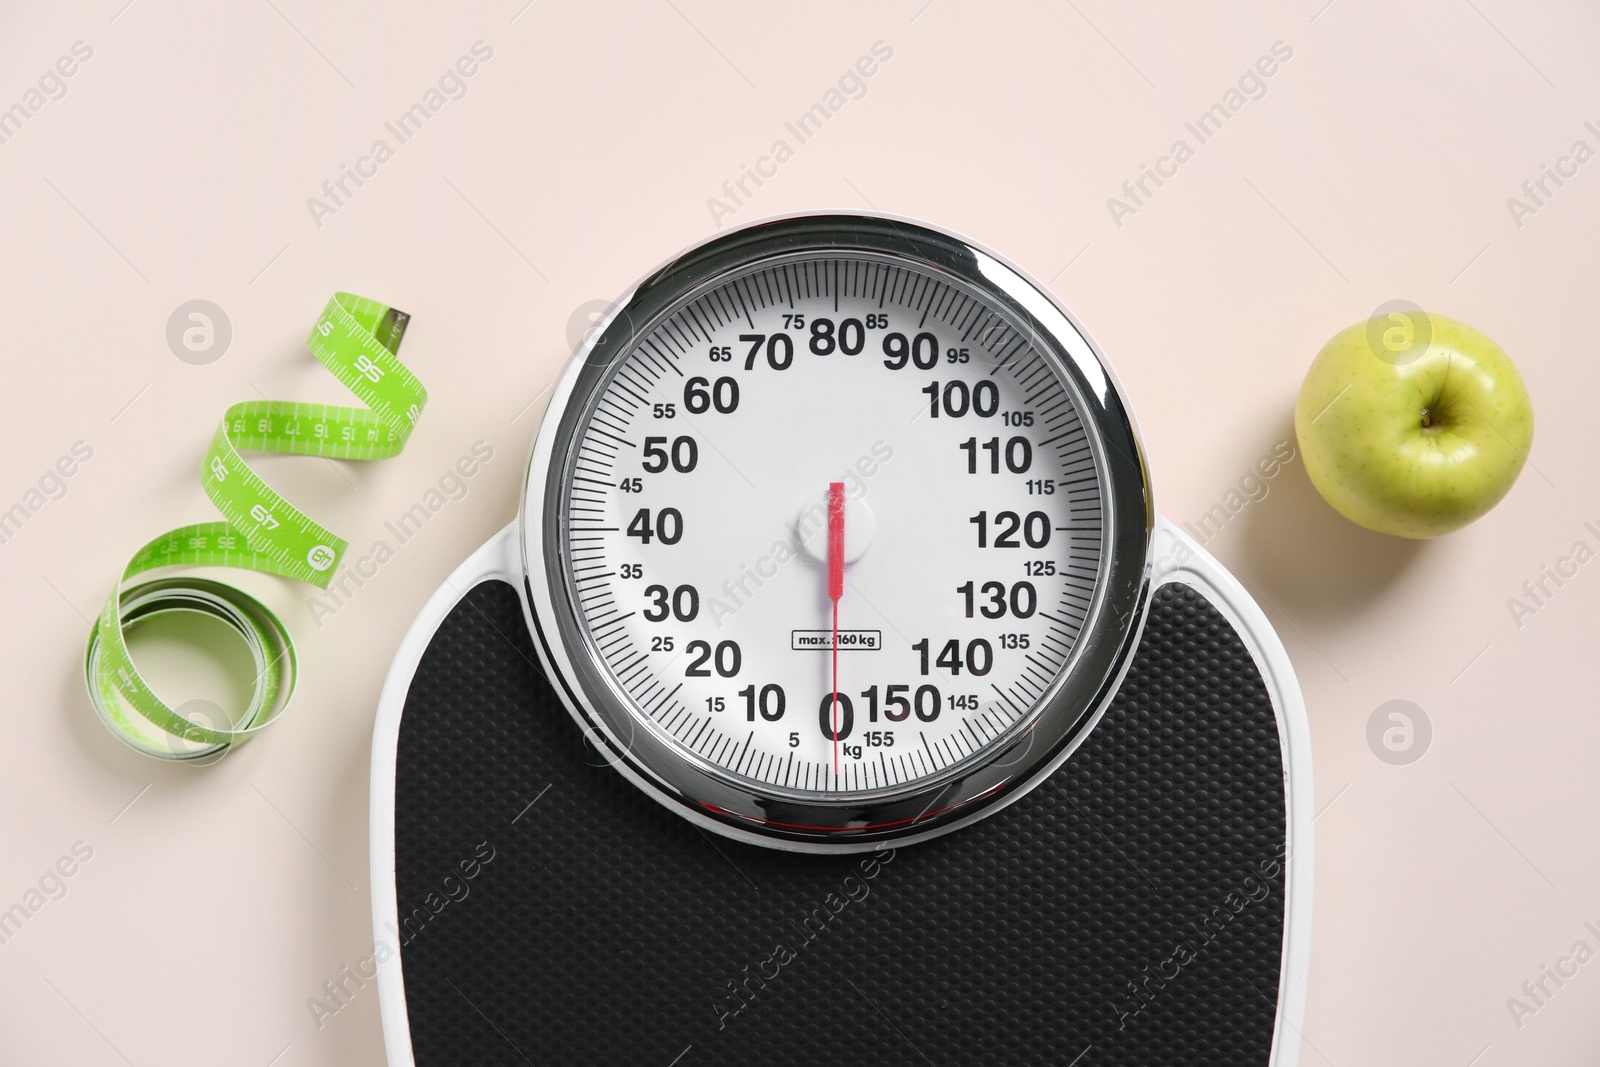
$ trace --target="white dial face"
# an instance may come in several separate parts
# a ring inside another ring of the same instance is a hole
[[[1102,484],[1095,451],[1070,393],[1027,336],[969,291],[895,260],[826,257],[794,259],[731,276],[668,315],[620,361],[580,425],[568,469],[562,536],[572,602],[597,659],[639,721],[697,761],[765,791],[829,796],[892,791],[948,774],[1025,727],[1067,664],[1094,598],[1102,561]],[[842,523],[829,506],[842,500]]]

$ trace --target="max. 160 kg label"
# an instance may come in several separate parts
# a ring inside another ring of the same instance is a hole
[[[881,630],[838,630],[838,651],[864,650],[878,650],[882,647]],[[833,632],[829,630],[793,630],[791,637],[791,650],[833,650]]]

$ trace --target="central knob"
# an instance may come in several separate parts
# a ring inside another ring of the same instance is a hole
[[[808,501],[799,508],[791,527],[801,552],[814,563],[826,565],[828,557],[828,496],[824,493]],[[875,527],[874,517],[864,500],[847,497],[845,508],[845,543],[844,560],[847,564],[856,562],[863,556],[871,544]]]

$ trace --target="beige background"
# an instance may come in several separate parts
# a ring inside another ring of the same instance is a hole
[[[0,952],[0,1061],[9,1063],[324,1065],[382,1062],[375,988],[317,1027],[305,1002],[371,947],[366,825],[369,733],[379,684],[408,621],[448,571],[509,518],[545,388],[563,364],[572,315],[717,228],[706,201],[784,137],[796,152],[725,224],[798,209],[870,207],[923,218],[977,237],[1051,284],[1101,342],[1138,410],[1164,513],[1193,521],[1287,435],[1299,377],[1326,337],[1402,297],[1479,325],[1519,361],[1538,409],[1532,463],[1502,506],[1471,528],[1431,544],[1407,544],[1358,531],[1322,504],[1296,461],[1209,544],[1259,594],[1293,657],[1311,710],[1319,807],[1315,929],[1303,1062],[1317,1066],[1591,1064],[1600,1045],[1600,962],[1587,963],[1519,1026],[1506,1002],[1580,940],[1600,950],[1600,863],[1595,846],[1600,562],[1586,565],[1518,628],[1506,602],[1581,539],[1600,549],[1595,443],[1594,240],[1600,220],[1600,162],[1590,162],[1518,227],[1505,201],[1582,139],[1600,150],[1599,10],[1578,0],[1236,0],[1206,4],[895,2],[762,5],[693,0],[624,3],[319,4],[301,0],[104,0],[94,3],[8,3],[0,15],[0,109],[17,102],[80,39],[94,54],[0,151],[1,510],[81,439],[94,456],[0,551],[6,738],[0,761],[0,909],[19,901],[80,840],[94,855]],[[304,688],[291,714],[266,736],[210,770],[165,766],[122,749],[92,717],[78,671],[86,627],[131,551],[166,528],[214,516],[196,482],[197,461],[224,406],[257,396],[340,401],[342,392],[303,350],[313,316],[336,287],[369,294],[415,313],[402,355],[432,391],[427,413],[403,457],[373,466],[266,458],[257,468],[362,551],[479,438],[495,459],[335,616],[313,621],[304,586],[273,591],[301,643]],[[494,55],[430,122],[319,228],[305,202],[353,162],[477,40]],[[164,340],[168,314],[192,297],[216,301],[232,319],[232,347],[209,367],[180,363]],[[1416,701],[1434,724],[1431,750],[1409,767],[1380,762],[1365,739],[1372,710],[1395,697]],[[808,144],[783,130],[880,39],[894,54]],[[1279,40],[1294,53],[1208,144],[1184,130]],[[1195,156],[1118,227],[1105,201],[1183,137]]]

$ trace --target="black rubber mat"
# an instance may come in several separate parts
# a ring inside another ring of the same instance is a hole
[[[402,716],[396,782],[396,869],[406,997],[416,1063],[428,1065],[896,1065],[1049,1064],[1075,1067],[1267,1064],[1273,1034],[1283,920],[1284,788],[1275,715],[1252,659],[1224,619],[1193,589],[1168,585],[1155,594],[1142,645],[1123,689],[1099,726],[1054,777],[1002,812],[929,842],[857,858],[803,856],[741,845],[701,831],[647,798],[589,751],[539,671],[513,588],[492,582],[472,590],[446,621],[421,661]]]

